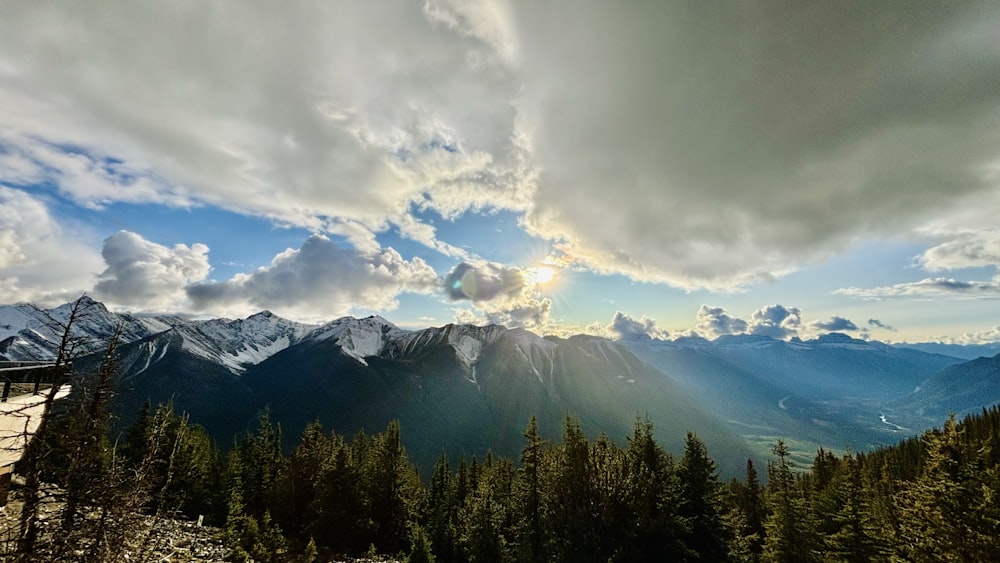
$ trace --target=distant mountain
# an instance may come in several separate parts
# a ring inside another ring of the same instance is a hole
[[[700,338],[683,338],[675,341],[635,340],[624,344],[640,358],[660,370],[698,400],[702,407],[727,421],[732,429],[748,440],[758,454],[765,455],[778,437],[789,440],[800,453],[812,451],[818,446],[859,450],[893,443],[917,430],[884,421],[885,405],[911,391],[923,380],[945,367],[962,362],[956,358],[906,349],[898,349],[881,343],[854,339],[844,334],[833,333],[808,341],[797,340],[783,341],[757,335],[726,335],[713,341]]]
[[[286,444],[293,445],[305,424],[314,419],[343,434],[380,431],[391,420],[400,419],[410,456],[427,470],[441,453],[482,455],[488,450],[516,458],[523,443],[522,433],[530,416],[537,416],[541,433],[551,439],[558,438],[565,416],[579,417],[582,427],[593,437],[603,432],[620,441],[629,434],[637,417],[649,416],[664,444],[679,452],[686,432],[695,430],[715,452],[720,465],[735,474],[750,454],[743,441],[717,418],[704,412],[678,385],[613,341],[585,336],[547,340],[524,330],[456,325],[413,331],[401,329],[381,317],[343,318],[319,326],[298,324],[264,311],[244,319],[192,320],[174,316],[142,317],[110,312],[100,303],[84,297],[72,334],[90,351],[99,352],[121,322],[124,342],[119,348],[121,370],[115,406],[120,425],[129,424],[144,403],[172,402],[226,445],[234,435],[251,427],[258,412],[266,406],[283,428]],[[41,360],[54,358],[69,305],[45,311],[26,304],[0,307],[3,360]],[[75,361],[80,371],[94,367],[101,355],[97,353]]]
[[[31,361],[44,361],[55,357],[65,324],[70,314],[71,303],[47,310],[23,303],[15,305],[0,305],[0,360]],[[78,317],[73,325],[72,335],[85,350],[102,346],[113,334],[119,324],[123,326],[122,338],[126,341],[134,341],[168,327],[153,319],[141,320],[129,314],[110,313],[104,305],[85,296],[81,299]]]
[[[918,415],[937,420],[944,418],[949,414],[963,416],[993,405],[1000,401],[1000,353],[992,357],[983,357],[949,367],[923,381],[915,391],[908,395],[899,402],[899,408],[911,411]]]
[[[249,427],[260,410],[269,406],[272,418],[282,423],[286,445],[295,444],[306,423],[317,419],[340,434],[381,430],[392,419],[400,420],[411,459],[427,470],[442,453],[482,455],[488,450],[516,458],[523,444],[522,434],[530,416],[537,416],[542,434],[555,440],[567,415],[579,418],[584,429],[593,436],[603,432],[619,441],[629,434],[637,417],[649,416],[665,445],[680,451],[686,431],[696,431],[717,454],[719,465],[734,473],[751,453],[737,435],[699,407],[681,388],[613,341],[583,336],[566,339],[544,339],[524,330],[456,325],[413,331],[402,330],[378,316],[361,319],[345,317],[293,337],[289,345],[261,361],[233,370],[204,349],[194,350],[187,343],[185,330],[173,329],[121,347],[124,368],[120,408],[124,417],[136,412],[144,401],[158,402],[170,399],[221,440]]]
[[[400,419],[411,458],[427,469],[441,453],[479,455],[488,450],[517,458],[528,417],[537,416],[543,436],[557,438],[565,415],[576,416],[591,437],[603,432],[618,441],[628,435],[637,416],[649,416],[665,446],[680,452],[686,431],[696,431],[728,474],[736,474],[749,454],[764,457],[777,438],[784,438],[802,463],[809,463],[816,447],[864,449],[893,443],[939,421],[923,417],[941,408],[964,409],[1000,402],[1000,392],[986,375],[988,368],[955,357],[832,334],[808,341],[741,335],[704,339],[614,341],[583,335],[562,339],[499,326],[450,325],[422,330],[404,330],[380,317],[346,317],[321,325],[297,324],[266,311],[243,319],[194,320],[175,316],[140,317],[110,312],[101,303],[85,298],[73,333],[97,352],[121,323],[125,342],[119,349],[122,366],[116,408],[121,424],[128,424],[146,400],[154,404],[170,400],[225,444],[252,425],[257,413],[266,406],[282,425],[286,445],[295,444],[304,425],[315,419],[341,434],[381,430],[391,419]],[[69,306],[43,310],[23,304],[0,307],[0,359],[33,360],[53,357]],[[81,370],[96,362],[96,356],[76,361]]]
[[[940,343],[904,343],[894,344],[895,347],[912,349],[930,353],[946,355],[963,359],[970,360],[982,357],[992,357],[1000,352],[1000,343],[974,344],[965,345]]]

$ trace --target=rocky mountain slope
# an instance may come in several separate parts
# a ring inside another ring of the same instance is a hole
[[[688,430],[696,431],[725,465],[737,470],[750,452],[763,457],[777,438],[784,438],[805,457],[818,446],[859,450],[895,442],[924,428],[924,413],[934,417],[943,406],[973,409],[1000,401],[1000,391],[987,376],[957,388],[961,359],[832,334],[808,341],[742,335],[705,339],[615,341],[583,335],[562,339],[499,326],[452,325],[407,331],[380,317],[338,319],[319,326],[291,322],[265,311],[243,319],[194,320],[175,316],[141,317],[110,312],[100,303],[84,298],[73,334],[96,351],[121,323],[125,344],[120,347],[121,371],[117,409],[123,425],[147,402],[172,401],[225,444],[252,425],[257,413],[266,406],[283,427],[286,443],[293,444],[306,423],[315,419],[341,434],[381,430],[391,419],[400,419],[411,457],[426,468],[442,453],[480,455],[489,449],[516,458],[528,418],[537,415],[543,435],[557,438],[565,415],[577,416],[590,436],[603,432],[623,440],[637,416],[652,419],[664,444],[678,451]],[[0,307],[0,359],[29,360],[52,358],[69,305],[46,311],[24,304]],[[923,391],[907,399],[919,385]],[[77,364],[86,370],[86,357]]]

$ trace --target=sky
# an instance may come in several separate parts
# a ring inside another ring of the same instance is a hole
[[[0,303],[59,304],[85,292],[116,310],[238,318],[265,309],[295,320],[316,322],[377,313],[404,327],[419,328],[456,322],[499,323],[548,335],[585,332],[613,337],[669,338],[744,333],[807,338],[833,331],[884,341],[1000,342],[1000,5],[995,2],[550,2],[482,0],[51,2],[5,2],[0,23]]]

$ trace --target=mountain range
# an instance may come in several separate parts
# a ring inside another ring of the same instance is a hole
[[[737,474],[748,456],[764,459],[777,438],[785,439],[801,464],[808,464],[816,448],[863,450],[894,443],[936,424],[949,412],[966,413],[1000,401],[1000,355],[968,361],[960,357],[856,339],[835,332],[812,340],[781,340],[749,335],[724,336],[714,340],[690,337],[673,340],[612,340],[586,335],[558,338],[500,326],[449,325],[421,330],[405,330],[378,316],[363,318],[344,317],[321,325],[298,324],[265,311],[243,319],[196,320],[175,316],[141,316],[110,312],[103,304],[84,297],[72,331],[95,352],[121,325],[120,370],[115,410],[123,427],[144,404],[171,401],[225,445],[248,429],[265,406],[282,427],[285,444],[294,445],[305,424],[316,419],[341,434],[381,430],[392,419],[400,420],[409,456],[425,471],[441,455],[482,455],[488,450],[516,458],[524,442],[521,435],[529,417],[536,415],[543,437],[557,439],[565,416],[577,417],[586,433],[624,441],[637,417],[649,417],[665,447],[679,453],[687,431],[694,431],[706,442],[725,475]],[[0,306],[0,360],[43,360],[53,357],[71,305],[46,310],[23,304]],[[98,360],[95,353],[75,362],[82,371]]]

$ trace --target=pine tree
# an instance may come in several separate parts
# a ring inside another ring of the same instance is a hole
[[[411,534],[411,550],[406,563],[434,563],[436,560],[432,550],[432,543],[423,528],[418,525],[414,525]]]
[[[517,504],[519,511],[516,527],[516,541],[518,548],[518,560],[526,563],[544,560],[545,533],[542,524],[542,465],[545,445],[538,432],[536,417],[531,417],[524,434],[526,442],[520,457],[521,465],[517,473],[516,486]]]
[[[868,503],[863,490],[860,467],[853,455],[846,453],[843,459],[844,472],[836,483],[842,504],[834,519],[838,529],[827,537],[828,552],[836,557],[838,561],[844,561],[850,563],[861,563],[871,561],[883,555],[874,536],[874,526],[871,521]]]
[[[428,494],[426,520],[429,539],[439,559],[446,563],[450,563],[456,559],[456,531],[454,525],[453,511],[452,474],[446,457],[443,453],[436,463],[431,479],[430,489]]]
[[[705,445],[695,434],[688,432],[685,444],[685,450],[677,469],[677,475],[680,486],[680,499],[679,514],[686,524],[686,531],[684,541],[689,552],[688,559],[694,561],[722,561],[728,552],[728,540],[722,520],[718,510],[719,500],[719,485],[715,464],[709,456]]]
[[[585,562],[595,558],[594,541],[594,499],[591,478],[591,466],[588,441],[576,420],[567,417],[564,426],[562,445],[559,449],[549,488],[546,505],[546,528],[551,532],[553,559],[561,561]]]
[[[779,439],[772,452],[778,458],[768,465],[769,482],[767,493],[769,516],[765,524],[767,536],[764,548],[764,560],[782,563],[799,563],[817,560],[815,552],[816,543],[804,495],[794,476],[788,450],[783,441]]]
[[[917,480],[899,494],[897,499],[902,508],[901,534],[904,542],[901,546],[904,555],[921,560],[954,561],[977,561],[1000,560],[1000,530],[996,496],[996,466],[990,467],[988,449],[972,446],[964,439],[964,429],[959,427],[952,415],[946,422],[941,431],[927,433],[923,439],[927,456],[924,470]]]
[[[461,542],[468,560],[473,563],[499,563],[510,560],[510,542],[508,536],[511,521],[510,510],[510,496],[513,477],[513,471],[508,462],[496,462],[490,454],[480,470],[476,488],[470,495],[464,508],[460,511],[461,533]]]
[[[315,518],[313,505],[316,498],[319,482],[333,454],[333,444],[329,437],[324,434],[321,423],[314,421],[305,426],[298,445],[288,460],[285,470],[281,472],[274,484],[274,500],[270,503],[273,515],[289,536],[305,540]]]
[[[677,513],[677,508],[680,502],[680,493],[672,458],[656,441],[653,435],[653,424],[648,421],[636,420],[626,455],[628,466],[628,502],[635,525],[623,543],[625,549],[622,559],[628,561],[680,560],[686,552],[681,538],[686,534],[686,526]]]
[[[350,445],[345,444],[342,437],[334,435],[331,439],[334,451],[329,464],[324,467],[321,475],[317,476],[317,496],[313,504],[315,515],[309,531],[317,543],[340,553],[359,553],[370,545],[372,534],[368,503],[363,491],[361,467],[364,457],[355,451],[355,447],[367,449],[366,440],[355,439]]]
[[[409,548],[409,522],[418,512],[422,491],[416,471],[408,460],[401,442],[399,421],[391,421],[385,431],[375,437],[368,453],[362,476],[368,501],[369,518],[372,523],[373,541],[382,552],[397,553]]]

